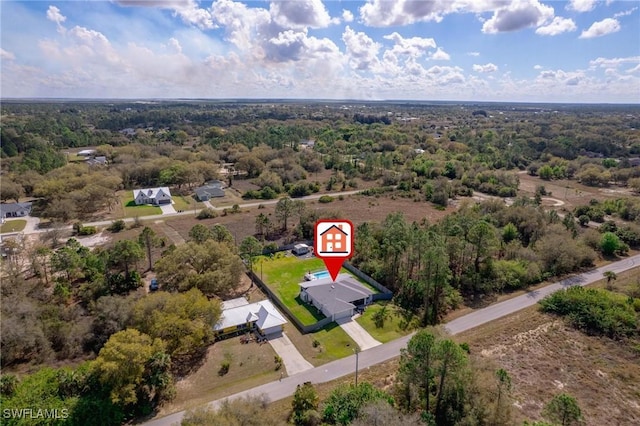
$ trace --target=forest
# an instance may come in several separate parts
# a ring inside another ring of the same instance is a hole
[[[1,105],[1,201],[30,201],[43,229],[24,241],[3,241],[2,281],[2,408],[29,406],[38,401],[70,410],[65,424],[86,424],[100,412],[100,424],[117,424],[151,414],[175,396],[175,381],[197,367],[214,341],[212,326],[221,316],[221,302],[233,295],[254,255],[275,250],[281,244],[310,239],[315,220],[341,216],[341,201],[359,204],[353,264],[394,292],[394,300],[408,328],[418,329],[439,324],[451,312],[464,306],[477,307],[498,297],[623,257],[640,249],[640,110],[637,106],[346,102],[36,102],[8,101]],[[293,408],[292,421],[297,424],[367,424],[365,412],[376,404],[376,412],[386,412],[385,404],[399,408],[402,421],[435,424],[508,424],[508,411],[493,391],[486,395],[465,350],[441,336],[424,332],[409,345],[400,360],[397,388],[389,393],[366,388],[337,389],[336,402],[352,399],[373,404],[364,410],[333,406],[320,413],[317,402]],[[141,216],[126,223],[119,215],[124,195],[139,187],[169,186],[173,193],[190,200],[195,187],[215,179],[223,180],[242,200],[220,212],[203,207],[177,244]],[[597,303],[598,294],[574,295],[547,301],[544,310],[569,315],[583,328],[620,340],[638,338],[638,303],[627,305],[620,298],[598,308],[604,312],[615,311],[618,327],[590,323],[566,305]],[[108,234],[112,242],[90,249],[81,244],[81,235]],[[106,165],[92,165],[76,154],[85,147],[106,158]],[[142,278],[152,271],[159,279],[162,291],[146,294]],[[507,375],[484,369],[498,389],[506,389]],[[433,366],[415,362],[416,350],[434,352]],[[369,218],[365,206],[382,205],[386,214],[379,221]],[[490,398],[492,411],[478,413],[468,408],[483,398]],[[243,209],[251,201],[274,200],[274,206]],[[339,191],[359,192],[357,199],[333,194]],[[549,207],[551,197],[565,205],[561,210]],[[323,195],[315,203],[300,198],[311,194]],[[411,202],[414,208],[395,208],[396,202]],[[439,220],[428,220],[426,211],[440,213]],[[415,382],[416,370],[431,382]],[[223,413],[194,413],[206,419]],[[95,221],[107,221],[110,225],[90,225]],[[533,187],[523,191],[523,180]]]

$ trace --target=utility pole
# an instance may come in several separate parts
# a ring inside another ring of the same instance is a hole
[[[355,385],[357,388],[358,382],[358,360],[360,349],[359,347],[356,347],[354,350],[356,358],[356,362],[355,379]]]

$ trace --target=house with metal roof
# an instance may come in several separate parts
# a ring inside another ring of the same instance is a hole
[[[373,298],[373,291],[358,282],[355,278],[348,274],[339,274],[335,282],[329,277],[299,283],[300,289],[300,297],[303,301],[311,304],[321,311],[326,316],[334,320],[351,317],[355,313],[355,309],[360,306],[365,306],[371,303]]]
[[[255,330],[264,335],[276,334],[282,332],[282,326],[287,322],[283,315],[275,308],[271,301],[265,300],[250,304],[245,298],[238,298],[223,302],[223,312],[220,320],[214,327],[214,331],[217,339]]]

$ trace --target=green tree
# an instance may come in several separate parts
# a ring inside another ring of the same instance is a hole
[[[507,223],[503,228],[502,237],[502,239],[504,243],[508,243],[518,238],[518,230],[516,226],[512,223],[511,222]]]
[[[64,246],[54,252],[51,256],[51,266],[53,271],[58,272],[65,272],[68,282],[71,282],[78,277],[81,268],[83,264],[83,260],[79,252],[79,249],[76,245],[77,241],[74,239],[70,239]]]
[[[393,399],[385,392],[376,388],[368,382],[363,382],[356,385],[342,385],[332,391],[332,392],[324,403],[323,419],[328,423],[333,424],[347,425],[356,419],[361,408],[367,404],[381,400],[393,404]]]
[[[251,272],[253,272],[253,267],[255,258],[261,254],[263,250],[263,246],[254,236],[249,236],[244,239],[241,243],[239,249],[240,255],[245,261],[248,265]]]
[[[552,167],[546,164],[539,168],[538,170],[538,174],[541,179],[546,180],[551,180],[553,177],[553,171]]]
[[[612,286],[611,282],[617,280],[617,275],[615,272],[611,271],[605,271],[603,274],[607,281],[607,288],[610,290],[614,289],[613,288],[613,284]]]
[[[149,396],[145,389],[147,379],[145,375],[148,365],[157,355],[165,352],[165,346],[161,339],[155,339],[134,329],[128,329],[114,334],[100,351],[92,366],[101,384],[110,389],[110,399],[113,404],[125,406],[138,404],[147,401],[140,401],[141,395]]]
[[[317,412],[319,404],[319,399],[315,389],[311,382],[306,382],[301,385],[297,385],[292,402],[292,410],[291,419],[295,425],[310,425],[309,419],[310,417],[309,411]]]
[[[553,399],[544,407],[543,416],[550,420],[563,426],[569,426],[580,423],[583,419],[581,410],[575,398],[565,393],[561,393],[553,397]]]
[[[256,234],[260,236],[263,241],[268,234],[268,232],[270,225],[270,221],[267,215],[261,213],[256,217],[255,224]]]
[[[109,260],[125,274],[125,278],[129,280],[132,266],[144,257],[143,251],[140,245],[137,241],[127,240],[121,240],[116,243],[114,247],[109,250]]]
[[[140,331],[154,338],[161,338],[166,344],[166,351],[179,367],[191,362],[203,354],[205,349],[213,341],[213,328],[221,316],[221,306],[219,301],[215,299],[208,300],[199,290],[195,288],[183,293],[156,292],[138,300],[133,307],[133,311],[130,323]]]
[[[511,378],[505,369],[498,369],[495,374],[496,382],[496,394],[497,392],[494,414],[494,424],[505,424],[505,414],[508,416],[510,404],[505,402],[504,400],[511,390]]]
[[[152,249],[159,246],[162,241],[157,235],[154,230],[147,226],[145,226],[141,232],[138,239],[139,244],[146,249],[146,251],[148,262],[148,270],[152,271],[153,267],[152,254]]]
[[[212,238],[212,234],[211,230],[202,224],[196,224],[190,229],[188,234],[189,238],[197,243],[202,243],[208,239]]]
[[[234,244],[235,240],[234,236],[231,233],[224,225],[216,224],[211,227],[211,235],[214,240],[221,243],[226,243],[232,245]]]
[[[612,232],[605,232],[602,236],[600,242],[600,249],[603,254],[607,256],[611,256],[623,246],[618,236]]]
[[[180,249],[171,251],[158,260],[155,265],[157,276],[164,289],[171,291],[186,291],[192,288],[197,288],[209,297],[226,294],[230,290],[236,287],[239,282],[242,271],[242,261],[230,245],[210,239],[200,244],[192,241],[180,246]]]
[[[390,313],[387,304],[385,304],[373,314],[372,318],[377,329],[378,328],[383,328],[384,326],[385,321],[390,317]]]
[[[276,205],[275,211],[275,215],[282,225],[282,230],[286,232],[288,225],[288,221],[293,215],[295,213],[296,205],[288,196],[284,198],[280,199]]]

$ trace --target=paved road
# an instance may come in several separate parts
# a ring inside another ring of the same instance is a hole
[[[453,334],[457,334],[504,316],[533,305],[543,297],[557,290],[573,285],[584,286],[602,278],[605,271],[620,273],[637,267],[640,274],[640,254],[561,281],[543,288],[488,307],[468,314],[446,324],[445,328]],[[322,383],[355,373],[355,355],[347,357],[286,378],[281,381],[272,382],[232,395],[227,399],[233,399],[250,395],[266,394],[271,402],[288,397],[294,393],[297,385],[309,381],[313,383]],[[399,356],[401,348],[405,347],[412,334],[385,344],[360,352],[359,357],[359,368],[362,370]],[[184,411],[144,423],[148,426],[167,426],[179,424],[185,413]],[[218,407],[222,400],[218,400],[207,404],[211,407]]]
[[[350,191],[346,191],[330,193],[315,194],[298,198],[294,198],[294,200],[316,200],[325,195],[329,195],[333,197],[345,196],[357,194],[362,190],[354,190]],[[167,213],[158,215],[144,216],[137,218],[142,221],[164,219],[176,216],[194,215],[193,211],[189,210],[178,213]],[[248,208],[257,207],[260,205],[269,205],[276,204],[280,199],[276,199],[272,200],[259,200],[258,202],[254,202],[239,204],[239,208]],[[108,226],[112,224],[115,219],[109,220],[83,223],[84,226]],[[47,229],[34,229],[29,232],[25,229],[24,234],[35,233],[42,233],[47,232]],[[219,207],[211,207],[215,210],[221,211],[231,206],[221,206]],[[127,223],[133,222],[136,218],[123,218],[122,220]],[[73,226],[67,226],[62,229],[71,229]]]

